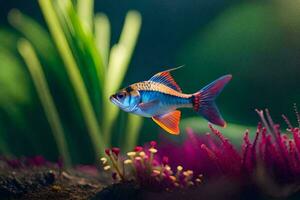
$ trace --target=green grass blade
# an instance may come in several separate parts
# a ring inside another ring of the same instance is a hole
[[[44,65],[45,73],[49,73],[51,79],[54,75],[58,83],[63,85],[64,88],[67,84],[66,80],[65,71],[61,69],[62,63],[61,59],[58,59],[59,57],[58,53],[54,45],[48,32],[39,23],[28,16],[20,12],[19,10],[14,9],[9,13],[8,17],[10,24],[24,36],[32,45],[36,51],[37,55],[40,59],[40,60]],[[70,93],[70,91],[67,91],[66,94]]]
[[[103,97],[102,97],[104,81],[104,68],[105,68],[103,63],[102,58],[98,51],[93,34],[84,30],[84,27],[79,18],[72,4],[68,3],[65,7],[68,15],[64,17],[66,21],[69,21],[69,28],[73,34],[72,35],[74,47],[73,50],[77,50],[77,59],[83,65],[79,66],[82,74],[87,88],[92,101],[93,107],[99,119],[100,118],[101,110],[101,104]]]
[[[109,20],[105,14],[99,13],[101,14],[97,14],[95,18],[95,40],[99,53],[101,56],[102,57],[104,66],[107,68],[109,55],[110,43],[110,24]]]
[[[31,91],[32,88],[28,76],[27,69],[25,69],[22,60],[14,53],[18,53],[17,48],[17,38],[14,38],[15,42],[10,44],[14,46],[0,46],[0,118],[1,120],[0,125],[3,129],[1,134],[5,134],[1,137],[8,147],[15,147],[9,149],[12,154],[19,155],[24,155],[24,149],[33,152],[39,147],[33,132],[33,134],[27,134],[32,131],[30,124],[33,120],[27,119],[26,113],[24,108],[28,108],[32,100]],[[3,36],[0,40],[1,45],[6,42],[9,42],[11,34],[9,32],[0,35]]]
[[[55,104],[51,95],[49,89],[45,76],[40,63],[32,46],[28,41],[23,39],[19,41],[18,49],[28,67],[29,71],[31,75],[39,97],[43,106],[46,116],[48,120],[54,136],[56,142],[60,153],[67,167],[71,165],[71,160],[64,134],[63,128]]]
[[[124,140],[123,147],[125,151],[125,152],[134,150],[133,149],[135,145],[136,146],[138,138],[138,134],[142,125],[143,120],[142,117],[132,114],[128,114],[128,119],[126,127],[126,131],[125,133],[127,134],[125,139]]]
[[[104,135],[107,143],[110,143],[110,137],[112,125],[116,118],[119,110],[113,105],[109,101],[109,96],[117,90],[120,86],[123,80],[127,70],[137,40],[141,25],[141,17],[139,13],[135,11],[130,11],[127,15],[125,21],[123,29],[120,38],[119,43],[113,46],[110,56],[108,65],[107,74],[105,82],[104,99],[103,101],[105,114],[104,119]]]
[[[103,150],[105,146],[104,142],[99,138],[101,137],[99,124],[98,123],[94,112],[85,86],[77,65],[73,56],[70,48],[60,25],[52,4],[50,0],[39,0],[40,6],[49,28],[52,36],[60,54],[62,58],[68,74],[72,85],[79,102],[80,108],[83,114],[88,130],[95,152],[98,156],[103,154]]]
[[[93,26],[93,18],[94,0],[78,0],[77,3],[77,11],[79,18],[83,25],[85,30],[89,32],[92,32]]]
[[[48,33],[42,26],[32,19],[19,11],[20,10],[13,9],[13,10],[9,12],[8,19],[10,23],[13,27],[24,35],[30,42],[34,47],[39,55],[41,59],[45,60],[48,63],[54,66],[59,65],[61,65],[61,61],[56,59],[58,55],[57,54],[55,47],[51,41],[50,36]]]
[[[84,27],[82,23],[80,21],[75,11],[72,6],[72,4],[69,4],[68,9],[68,16],[73,27],[74,31],[82,42],[82,47],[86,52],[86,53],[90,60],[92,60],[92,63],[95,68],[97,72],[98,76],[100,82],[99,83],[102,90],[103,88],[104,72],[104,68],[102,58],[97,49],[97,46],[93,35],[92,32],[88,32],[84,31]]]
[[[85,30],[84,25],[83,25],[70,0],[66,0],[64,1],[58,1],[58,6],[61,11],[60,13],[65,13],[63,15],[65,23],[68,27],[70,34],[75,41],[74,48],[80,51],[79,52],[78,58],[83,58],[89,65],[83,67],[87,68],[91,68],[93,66],[97,72],[98,80],[100,88],[100,92],[102,91],[104,82],[104,68],[102,58],[97,49],[97,46],[94,37],[93,33]]]

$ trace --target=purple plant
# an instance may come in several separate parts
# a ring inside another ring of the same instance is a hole
[[[222,177],[237,181],[240,185],[247,184],[253,184],[258,186],[273,196],[286,196],[294,192],[299,190],[300,183],[300,117],[296,109],[297,120],[299,127],[293,127],[287,118],[283,115],[284,119],[288,125],[286,133],[281,132],[279,125],[274,123],[268,111],[257,110],[261,120],[257,128],[254,139],[250,140],[248,131],[245,132],[242,144],[240,149],[235,148],[235,146],[216,129],[210,124],[211,133],[207,133],[205,136],[194,133],[191,129],[187,129],[187,138],[182,145],[179,145],[163,140],[159,146],[159,151],[164,155],[168,156],[171,161],[176,165],[181,162],[183,166],[192,170],[197,174],[203,174],[206,181]],[[173,166],[172,162],[170,165]]]
[[[43,156],[39,155],[31,157],[23,157],[19,159],[14,159],[5,157],[1,157],[0,160],[0,161],[4,162],[7,166],[16,169],[20,168],[37,167],[46,166],[50,165],[50,162],[46,160]]]
[[[293,127],[284,115],[283,117],[288,125],[287,133],[283,133],[278,125],[273,122],[268,110],[264,111],[256,110],[262,120],[258,125],[253,141],[250,139],[248,130],[244,133],[241,149],[237,149],[233,144],[216,129],[211,125],[209,125],[211,132],[204,135],[195,134],[191,129],[187,129],[187,139],[180,145],[171,142],[165,139],[161,141],[158,146],[154,141],[144,147],[136,147],[134,152],[127,153],[128,158],[123,158],[112,149],[106,151],[112,164],[108,164],[107,158],[102,158],[104,169],[111,170],[112,165],[114,169],[112,171],[116,180],[124,180],[133,179],[141,185],[146,185],[162,189],[170,189],[178,187],[182,188],[189,185],[195,185],[195,182],[201,182],[202,173],[206,182],[213,180],[220,179],[221,177],[235,181],[241,185],[255,185],[274,196],[286,196],[298,190],[300,183],[300,121],[300,117],[297,111],[296,112],[299,127]],[[188,176],[188,182],[185,178],[188,173],[193,176]],[[127,166],[130,168],[123,167],[123,162]],[[131,173],[124,172],[125,168]],[[114,170],[118,166],[120,170]],[[183,168],[187,170],[183,173]]]
[[[138,146],[134,148],[134,151],[128,152],[126,157],[121,157],[119,154],[120,150],[117,148],[107,149],[105,150],[107,157],[101,158],[102,165],[104,170],[112,172],[112,177],[114,181],[124,181],[122,182],[133,180],[138,184],[143,187],[150,188],[153,190],[171,190],[175,188],[180,188],[191,187],[200,184],[202,181],[202,175],[195,176],[193,170],[186,170],[181,166],[179,165],[172,169],[169,165],[169,158],[165,156],[158,156],[157,153],[156,143],[154,140],[144,147]]]

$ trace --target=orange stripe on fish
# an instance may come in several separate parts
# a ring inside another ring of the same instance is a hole
[[[163,84],[157,82],[149,81],[146,81],[142,82],[131,85],[131,87],[136,89],[138,90],[153,91],[160,92],[166,94],[172,95],[178,97],[185,98],[189,98],[193,95],[189,94],[185,94],[177,91]]]

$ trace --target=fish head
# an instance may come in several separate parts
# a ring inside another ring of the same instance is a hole
[[[121,109],[127,112],[133,112],[137,107],[140,102],[140,98],[141,99],[139,91],[129,86],[130,87],[125,88],[110,96],[110,101]]]

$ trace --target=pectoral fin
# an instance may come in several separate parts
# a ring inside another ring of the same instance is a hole
[[[177,110],[166,114],[152,117],[153,121],[155,122],[162,128],[166,131],[171,134],[178,135],[180,131],[179,128],[179,123],[181,115],[181,112]]]
[[[159,100],[158,99],[145,103],[140,103],[139,106],[141,110],[146,111],[150,109],[154,106],[159,103]]]

